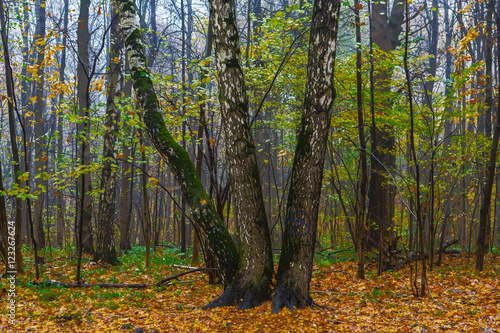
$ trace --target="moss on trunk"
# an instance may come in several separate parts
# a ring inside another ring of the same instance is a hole
[[[238,264],[238,252],[236,246],[218,215],[198,176],[187,151],[178,144],[165,126],[153,84],[148,71],[139,29],[135,17],[135,10],[133,2],[128,0],[118,0],[120,8],[119,15],[120,23],[123,33],[132,76],[134,89],[138,104],[142,112],[142,117],[147,129],[147,132],[154,147],[170,168],[185,195],[189,213],[205,235],[210,247],[214,253],[223,281],[226,286],[234,279]]]

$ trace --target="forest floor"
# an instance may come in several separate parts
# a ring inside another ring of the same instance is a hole
[[[409,268],[377,276],[376,271],[368,270],[364,281],[356,279],[356,263],[351,260],[326,260],[320,258],[314,269],[311,285],[311,293],[316,303],[325,307],[324,309],[304,309],[291,312],[285,309],[278,314],[271,314],[270,301],[252,310],[241,311],[233,307],[205,310],[200,308],[222,293],[222,286],[208,284],[205,271],[183,276],[171,285],[141,289],[71,288],[35,285],[33,272],[33,257],[27,253],[25,264],[31,273],[18,275],[16,290],[16,310],[15,325],[9,324],[7,314],[8,294],[4,290],[0,297],[0,332],[257,332],[500,332],[500,259],[492,266],[493,255],[486,262],[486,270],[478,275],[473,269],[473,256],[468,267],[466,255],[447,256],[442,267],[436,267],[428,274],[431,297],[415,298],[410,287]],[[184,270],[171,266],[182,263],[178,251],[162,247],[153,253],[151,267],[144,269],[144,250],[135,247],[132,252],[120,258],[123,264],[117,267],[107,268],[86,260],[83,266],[83,275],[87,283],[153,283]],[[47,250],[41,280],[74,282],[76,266],[76,259],[61,259],[50,262],[50,254]],[[68,255],[54,250],[52,258]],[[2,278],[2,288],[8,289],[7,281]]]

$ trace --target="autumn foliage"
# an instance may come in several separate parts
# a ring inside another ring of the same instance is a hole
[[[280,314],[271,314],[271,303],[267,302],[251,310],[241,311],[232,306],[201,311],[202,306],[221,294],[222,285],[209,285],[205,272],[185,276],[164,286],[139,289],[67,288],[52,286],[34,285],[32,273],[19,277],[17,317],[15,326],[9,325],[5,314],[0,316],[0,329],[4,332],[132,332],[140,327],[146,332],[260,332],[485,332],[497,332],[500,328],[500,266],[488,264],[488,269],[478,275],[467,262],[467,255],[449,255],[442,266],[429,273],[430,298],[414,298],[410,284],[408,267],[377,277],[375,261],[369,262],[366,280],[356,280],[356,262],[347,260],[350,254],[339,255],[333,260],[326,260],[327,256],[318,256],[314,269],[311,285],[311,293],[319,307],[308,308],[291,312],[285,308]],[[182,263],[177,251],[169,249],[157,249],[152,258],[152,267],[144,269],[144,249],[135,248],[131,253],[121,257],[123,265],[119,267],[107,268],[87,260],[84,266],[84,277],[88,283],[106,282],[151,283],[184,270],[173,267],[173,263]],[[43,280],[71,281],[77,260],[60,259],[44,265]],[[496,258],[492,256],[487,258],[490,264]],[[0,299],[7,298],[4,292]]]

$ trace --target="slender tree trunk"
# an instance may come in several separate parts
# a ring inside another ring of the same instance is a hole
[[[0,164],[0,229],[2,240],[0,243],[0,251],[2,255],[2,259],[5,264],[6,271],[10,271],[7,252],[9,252],[10,243],[9,245],[8,227],[7,214],[6,210],[5,195],[2,194],[6,192],[3,183],[3,175],[1,163]]]
[[[316,0],[314,4],[309,46],[306,89],[304,106],[293,164],[290,187],[286,210],[286,230],[283,236],[283,245],[278,270],[276,277],[277,283],[272,307],[273,312],[277,312],[285,306],[291,310],[304,307],[313,304],[309,293],[317,228],[318,212],[322,184],[324,163],[330,125],[332,107],[335,98],[334,81],[334,71],[337,33],[340,5],[340,0]]]
[[[64,214],[65,207],[62,193],[58,192],[57,197],[57,246],[61,248],[64,246],[65,223]],[[57,146],[58,148],[58,157],[57,164],[64,159],[64,150],[63,145],[64,129],[63,131],[64,118],[60,112],[58,118],[58,130],[59,134]],[[59,80],[63,85],[65,82],[66,58],[67,35],[68,34],[64,33],[62,42],[63,46],[61,57],[61,63]],[[63,29],[67,32],[68,24],[68,16],[69,0],[64,0]],[[64,98],[64,93],[62,90],[59,97],[59,103],[61,104]]]
[[[200,106],[200,113],[198,126],[197,141],[196,168],[197,175],[201,180],[203,168],[203,136],[206,126],[206,118],[205,114],[206,106],[203,102]],[[212,25],[212,21],[213,20],[209,19],[207,38],[205,49],[205,59],[211,56],[212,50],[213,32]],[[199,251],[200,243],[199,234],[196,230],[194,237],[192,263],[195,264],[199,261]],[[202,87],[205,88],[206,84],[204,82],[208,76],[205,70],[201,74]],[[206,97],[204,94],[201,98],[203,101]]]
[[[99,210],[96,230],[97,234],[96,251],[94,261],[101,261],[113,265],[120,264],[116,254],[114,224],[115,219],[116,181],[116,168],[112,165],[116,163],[116,152],[115,143],[118,139],[117,133],[119,132],[120,110],[115,103],[120,100],[123,83],[121,64],[121,52],[123,44],[118,24],[118,16],[115,12],[119,9],[115,1],[111,1],[111,9],[110,48],[107,94],[107,99],[105,129],[103,140],[103,166],[101,174],[101,189],[102,191],[99,202]]]
[[[415,170],[416,190],[416,207],[417,223],[419,231],[420,251],[422,265],[421,278],[421,284],[420,295],[417,290],[417,296],[425,297],[427,280],[426,269],[426,263],[424,241],[424,225],[421,214],[420,187],[420,176],[419,165],[416,152],[416,147],[414,139],[414,121],[413,98],[411,84],[410,73],[408,67],[408,50],[409,32],[410,28],[408,10],[409,12],[409,0],[406,0],[405,7],[405,19],[406,23],[405,40],[404,67],[409,101],[410,123],[410,148]]]
[[[360,146],[360,152],[361,174],[359,194],[359,210],[357,228],[357,238],[358,262],[357,277],[360,279],[364,279],[365,234],[365,212],[366,194],[368,179],[368,172],[366,152],[367,147],[365,137],[362,90],[362,68],[361,39],[359,7],[359,0],[355,0],[355,5],[354,12],[355,16],[356,42],[357,46],[356,53],[356,60],[357,96],[358,130]]]
[[[482,271],[484,264],[484,257],[488,250],[487,234],[490,227],[490,214],[491,196],[495,174],[496,162],[498,147],[498,143],[500,136],[500,102],[498,104],[495,127],[494,128],[493,139],[490,151],[490,157],[487,169],[486,180],[484,191],[484,195],[482,199],[480,210],[479,231],[477,241],[476,266],[475,267],[477,271]],[[497,54],[500,54],[500,34],[497,34]],[[500,29],[500,17],[496,17],[497,30]],[[500,85],[498,92],[500,97]],[[500,74],[499,76],[499,83],[500,81]]]
[[[89,12],[90,0],[80,0],[80,11],[78,20],[77,37],[78,54],[77,79],[78,83],[77,86],[78,90],[77,94],[79,109],[79,114],[83,119],[81,125],[77,126],[81,142],[79,154],[81,160],[80,162],[83,167],[90,165],[90,95],[89,88],[90,84],[89,65],[89,45],[90,39],[89,26]],[[77,238],[83,239],[83,251],[90,255],[94,255],[92,228],[92,198],[90,194],[92,187],[91,176],[90,172],[85,171],[80,177],[79,181],[80,193],[80,204],[79,219],[78,223],[82,225],[81,229],[83,234]],[[79,248],[82,244],[77,242]]]
[[[14,93],[14,82],[12,69],[10,61],[10,54],[8,44],[6,18],[4,10],[4,4],[3,0],[0,0],[0,12],[1,34],[3,50],[5,71],[6,81],[5,79],[8,100],[7,102],[8,106],[9,126],[12,156],[13,166],[13,179],[15,184],[20,188],[22,187],[19,177],[20,169],[20,161],[17,143],[16,126],[16,119],[14,114],[16,110],[16,99]],[[21,250],[22,210],[22,201],[20,197],[16,197],[14,201],[15,213],[15,233],[14,237],[15,241],[15,261],[17,273],[23,273],[23,258]],[[37,249],[35,244],[35,263],[38,264],[37,255]],[[36,276],[38,279],[38,265],[36,265]],[[27,200],[28,209],[30,209],[29,201]],[[26,139],[25,135],[22,136]]]
[[[44,198],[46,194],[44,187],[43,173],[46,172],[46,163],[48,156],[44,154],[44,137],[44,119],[43,115],[44,105],[44,79],[45,67],[44,63],[45,53],[45,25],[46,27],[45,1],[37,0],[35,3],[37,20],[37,24],[35,34],[37,50],[37,64],[38,68],[37,72],[36,89],[35,124],[35,185],[34,191],[37,195],[34,207],[34,216],[35,238],[40,249],[45,247],[45,236],[43,226],[43,216]]]
[[[143,202],[142,217],[142,227],[146,252],[146,267],[150,267],[150,254],[151,240],[150,234],[151,226],[149,198],[149,193],[147,188],[148,178],[147,174],[148,172],[148,161],[146,156],[144,135],[145,133],[141,130],[140,138],[141,149],[140,147],[142,161],[142,165],[143,171],[141,177],[141,189]]]
[[[181,0],[181,30],[182,34],[181,51],[181,58],[182,64],[181,75],[182,89],[181,93],[182,97],[182,143],[183,149],[186,149],[186,142],[185,138],[186,134],[186,119],[185,115],[186,111],[185,102],[185,92],[187,88],[188,84],[186,84],[186,61],[185,56],[186,42],[185,33],[186,35],[185,22],[185,15],[184,0]],[[185,258],[186,254],[186,221],[185,214],[181,214],[180,223],[181,253],[183,253],[182,258]],[[181,208],[182,212],[186,212],[186,202],[185,197],[182,193],[181,204]]]
[[[486,21],[486,33],[487,35],[485,39],[485,65],[486,69],[485,76],[486,74],[485,83],[485,106],[484,104],[485,112],[485,129],[484,133],[488,140],[491,136],[492,120],[491,118],[493,106],[493,95],[492,72],[494,36],[493,31],[492,25],[493,17],[493,13],[495,9],[495,0],[488,0],[487,4]]]

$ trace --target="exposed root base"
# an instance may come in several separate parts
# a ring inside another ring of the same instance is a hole
[[[276,287],[275,292],[273,299],[272,309],[272,313],[280,313],[278,312],[286,306],[292,313],[295,309],[299,309],[307,307],[312,307],[317,304],[315,304],[312,299],[309,295],[302,295],[300,292],[292,290],[283,285],[281,285]]]
[[[95,263],[96,262],[99,262],[113,266],[119,266],[122,264],[117,257],[116,254],[109,256],[105,257],[101,257],[96,254],[93,259]]]
[[[254,287],[253,288],[249,286],[245,287],[240,287],[236,279],[223,293],[222,295],[205,306],[204,305],[203,309],[208,309],[225,306],[233,306],[237,305],[239,310],[244,310],[252,308],[260,305],[264,302],[270,300],[271,291],[269,287],[263,287],[259,289]]]

